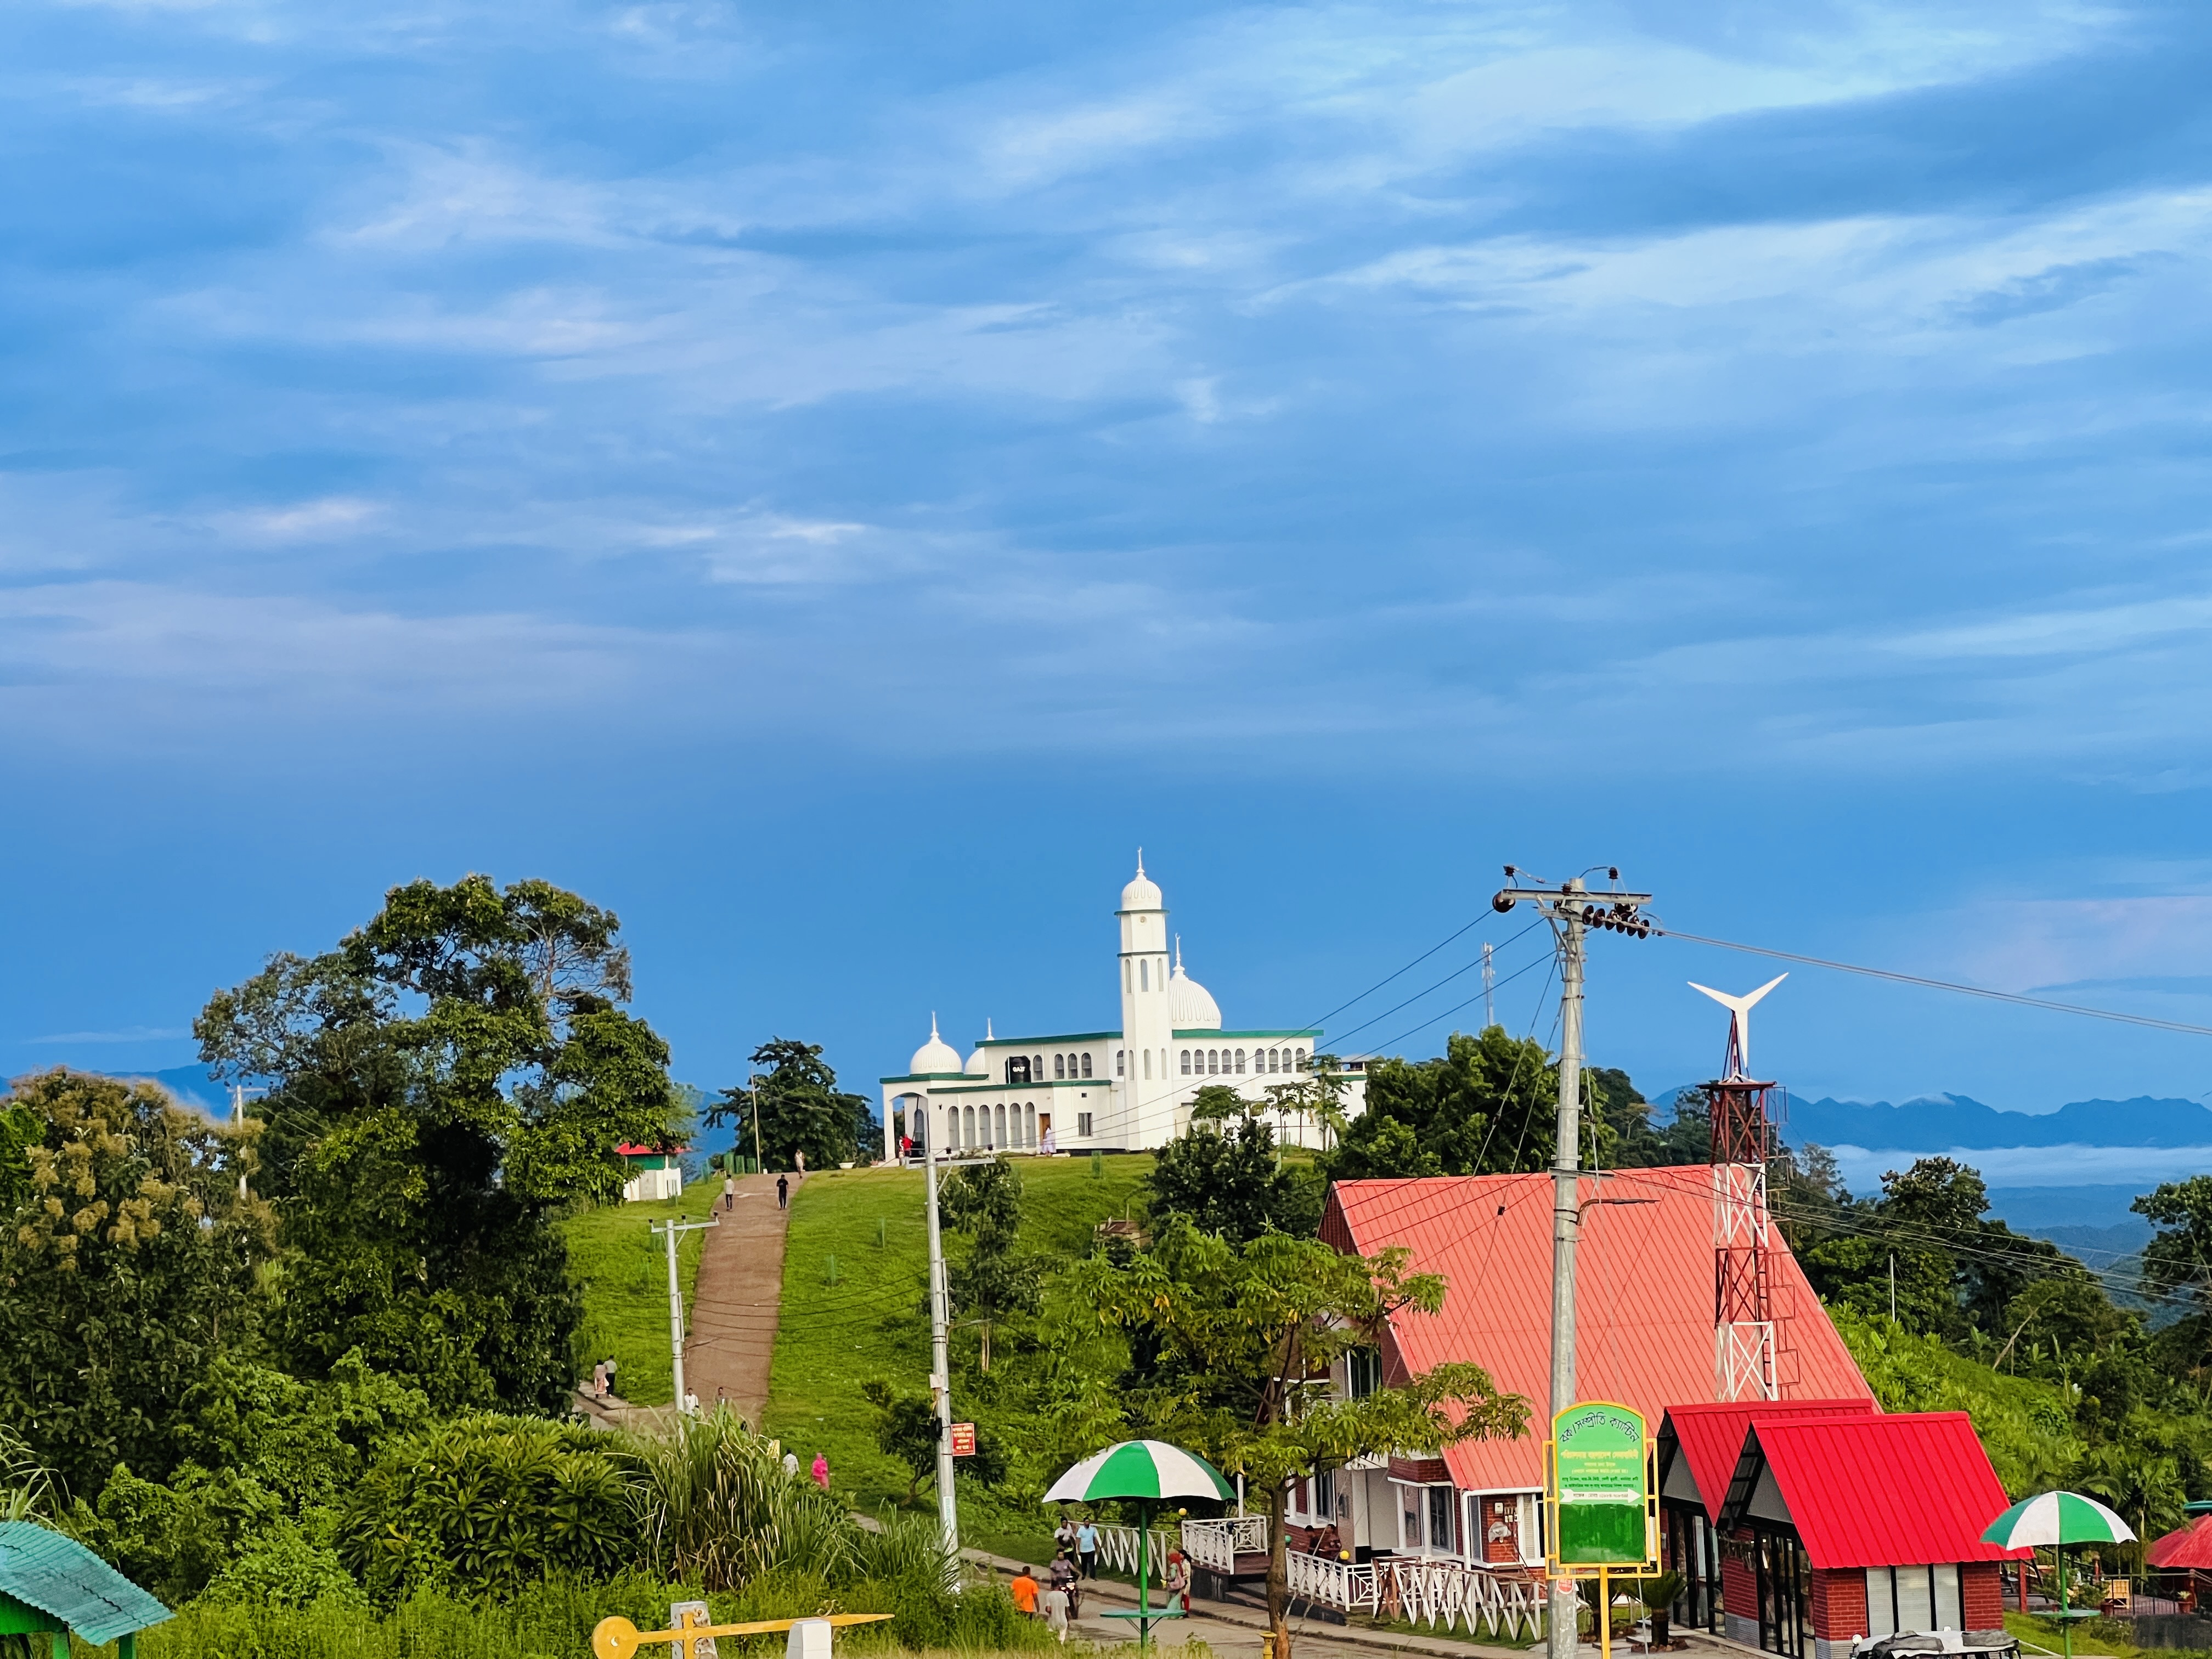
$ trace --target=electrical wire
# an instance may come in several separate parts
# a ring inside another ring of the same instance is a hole
[[[1652,921],[1653,934],[1767,957],[2028,1007],[2181,1033],[2212,1036],[2212,1027],[2073,1004],[1827,959],[1776,949],[1693,934]]]

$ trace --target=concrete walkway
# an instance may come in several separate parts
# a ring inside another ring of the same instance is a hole
[[[726,1210],[717,1200],[719,1225],[706,1233],[686,1335],[686,1386],[698,1396],[702,1411],[726,1401],[757,1429],[766,1405],[778,1318],[788,1212],[776,1205],[775,1174],[738,1177],[735,1204]],[[793,1176],[793,1198],[802,1177]]]

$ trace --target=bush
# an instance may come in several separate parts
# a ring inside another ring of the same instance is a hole
[[[250,1477],[228,1469],[214,1474],[187,1462],[169,1486],[144,1480],[118,1463],[92,1506],[78,1499],[61,1528],[173,1607],[198,1594],[221,1570],[243,1538],[276,1526],[283,1518],[281,1501]]]
[[[284,1521],[247,1540],[210,1583],[203,1596],[213,1602],[299,1608],[326,1600],[366,1607],[366,1599],[334,1548],[310,1538],[295,1522]]]
[[[380,1604],[390,1604],[418,1589],[445,1586],[471,1596],[511,1596],[532,1581],[555,1577],[586,1580],[609,1577],[635,1554],[636,1528],[629,1481],[595,1431],[544,1420],[488,1415],[465,1419],[424,1435],[392,1443],[343,1506],[338,1549],[344,1564]]]
[[[711,1590],[734,1591],[777,1572],[805,1571],[830,1583],[849,1582],[857,1566],[857,1528],[842,1505],[803,1475],[787,1474],[774,1443],[750,1431],[732,1411],[719,1408],[685,1425],[679,1435],[665,1439],[631,1437],[624,1443],[649,1561],[653,1570],[672,1579],[701,1583]]]

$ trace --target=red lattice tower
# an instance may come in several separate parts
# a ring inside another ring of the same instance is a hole
[[[1748,1021],[1750,1010],[1786,977],[1786,974],[1747,994],[1732,995],[1692,982],[1692,988],[1729,1009],[1731,1016],[1722,1077],[1702,1086],[1709,1107],[1714,1204],[1716,1397],[1723,1401],[1778,1399],[1776,1330],[1767,1259],[1770,1231],[1765,1169],[1772,1150],[1771,1082],[1756,1080],[1748,1075]]]

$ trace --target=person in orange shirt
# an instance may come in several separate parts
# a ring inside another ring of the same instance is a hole
[[[1040,1587],[1030,1567],[1024,1565],[1008,1586],[1018,1610],[1025,1616],[1036,1616]]]

